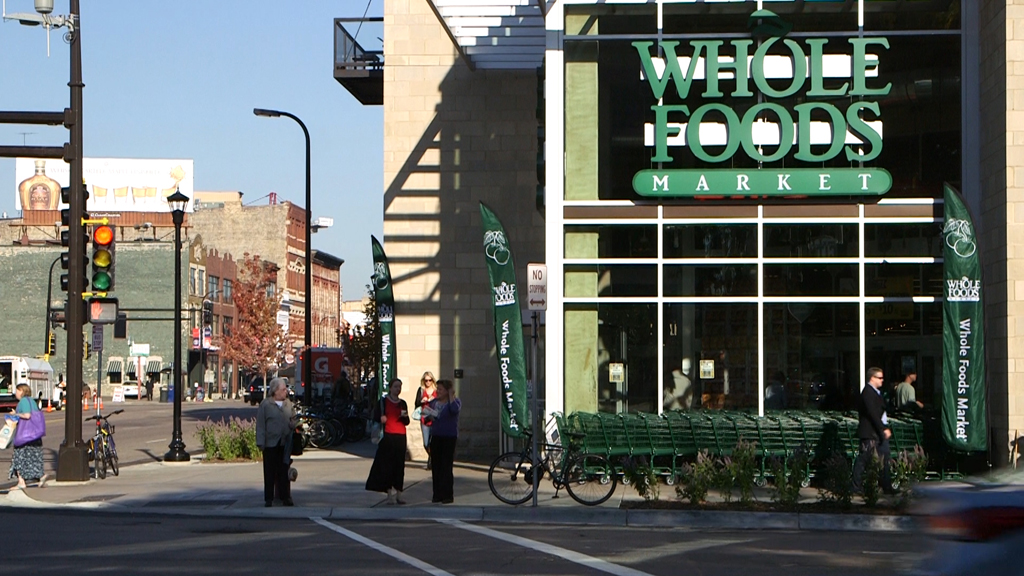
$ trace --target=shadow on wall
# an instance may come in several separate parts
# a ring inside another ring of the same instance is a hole
[[[490,290],[483,250],[478,202],[487,203],[503,222],[515,257],[521,298],[525,293],[526,262],[544,261],[543,215],[537,211],[537,71],[470,70],[458,59],[439,85],[440,93],[433,117],[408,154],[384,193],[384,242],[395,287],[399,372],[408,384],[403,394],[412,398],[423,370],[431,370],[440,378],[451,378],[459,368],[465,377],[455,380],[457,393],[463,400],[459,459],[490,460],[498,447],[500,426],[498,416],[500,382],[494,344]],[[403,124],[389,120],[390,142],[402,142]],[[419,426],[410,426],[410,442],[419,442]],[[431,360],[436,351],[437,365],[422,365]]]

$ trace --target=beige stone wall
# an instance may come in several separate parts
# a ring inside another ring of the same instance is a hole
[[[384,155],[384,245],[394,277],[398,374],[406,384],[402,394],[411,402],[423,371],[430,370],[439,378],[452,378],[455,369],[463,370],[464,378],[455,382],[464,404],[458,457],[484,461],[494,457],[499,445],[499,390],[487,272],[484,261],[478,202],[486,202],[504,222],[520,274],[520,296],[525,295],[525,267],[529,261],[543,261],[543,218],[535,208],[537,136],[536,105],[537,76],[534,71],[469,70],[426,2],[419,0],[387,0],[385,4]],[[415,456],[422,456],[419,428],[411,425],[409,446]]]
[[[981,225],[986,294],[987,351],[991,422],[993,430],[993,462],[998,465],[1005,463],[1015,438],[1024,436],[1024,0],[983,0],[980,5],[980,61],[982,146],[981,155],[982,196]]]

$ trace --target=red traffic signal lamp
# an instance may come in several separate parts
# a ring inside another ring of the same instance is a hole
[[[92,292],[107,292],[114,289],[115,239],[114,227],[105,224],[94,227],[92,234],[93,245],[92,262]]]
[[[90,298],[88,302],[88,321],[93,324],[114,324],[118,319],[118,299],[114,298]]]

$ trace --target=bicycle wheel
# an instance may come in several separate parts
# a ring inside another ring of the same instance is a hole
[[[575,455],[567,465],[563,477],[570,496],[579,503],[592,506],[600,504],[608,500],[614,492],[616,481],[615,476],[607,460],[602,456],[594,454]]]
[[[315,448],[325,448],[331,445],[332,437],[330,425],[326,420],[316,420],[309,426],[309,444]]]
[[[119,466],[118,457],[112,441],[112,439],[107,446],[105,457],[106,461],[106,467],[113,473],[114,477],[119,475]]]
[[[512,451],[501,455],[491,464],[488,474],[488,484],[492,492],[500,501],[512,505],[523,504],[533,496],[533,489],[531,468],[532,464],[527,455],[523,452]]]
[[[96,479],[105,479],[107,470],[106,465],[107,460],[104,456],[105,450],[105,444],[102,440],[94,443],[94,455],[95,453],[94,462],[94,471]]]

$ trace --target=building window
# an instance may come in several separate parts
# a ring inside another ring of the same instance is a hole
[[[202,296],[203,295],[201,291],[206,284],[205,275],[205,269],[197,269],[196,290],[194,294],[198,296]]]
[[[227,336],[231,334],[232,324],[233,320],[231,316],[223,316],[223,335]]]
[[[216,315],[212,315],[211,332],[213,336],[220,334],[220,316]]]
[[[207,294],[210,300],[214,301],[218,301],[219,278],[213,275],[209,275],[207,285]]]
[[[189,271],[189,294],[194,295],[198,293],[197,286],[197,276],[198,270],[196,267],[190,266]]]
[[[222,292],[223,296],[223,301],[226,303],[232,303],[232,290],[233,284],[232,280],[225,278],[223,281],[223,288]]]

